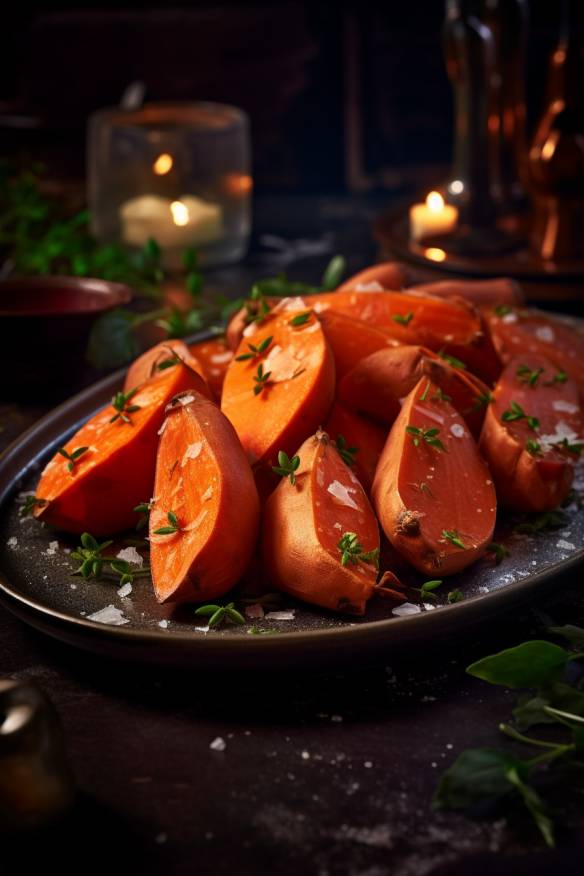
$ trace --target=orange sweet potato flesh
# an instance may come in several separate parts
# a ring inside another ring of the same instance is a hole
[[[499,278],[483,280],[463,280],[452,278],[451,279],[419,284],[409,287],[408,291],[439,297],[460,297],[478,306],[491,305],[515,305],[523,303],[524,295],[521,286],[514,280],[507,278]]]
[[[335,379],[333,357],[319,322],[300,302],[299,309],[288,309],[270,314],[261,324],[253,326],[253,332],[244,337],[227,371],[223,388],[221,409],[233,424],[252,465],[275,465],[279,450],[293,455],[297,447],[325,421],[334,397]],[[261,355],[239,362],[237,357],[250,353],[250,343],[258,347],[269,338],[273,339]],[[259,366],[271,375],[260,393],[254,393]],[[305,321],[300,325],[294,325],[291,321],[306,313]],[[290,299],[289,308],[297,305]]]
[[[347,279],[337,288],[336,292],[341,292],[353,290],[357,287],[378,284],[379,289],[388,290],[398,290],[405,286],[407,282],[407,275],[405,267],[396,262],[390,261],[373,265],[361,271]]]
[[[506,363],[514,356],[524,353],[531,353],[544,356],[558,367],[564,369],[577,383],[584,398],[584,332],[534,310],[515,308],[503,313],[492,308],[484,312],[484,319],[494,345],[502,361]]]
[[[399,346],[399,342],[386,331],[369,324],[333,310],[325,310],[318,315],[319,320],[334,357],[337,380],[339,380],[352,369],[365,357],[377,350]],[[309,304],[311,299],[306,299]]]
[[[373,563],[360,561],[341,566],[341,552],[337,546],[344,533],[356,533],[365,552],[379,550],[379,535],[377,521],[361,485],[349,467],[345,465],[325,433],[320,432],[305,441],[297,452],[300,458],[295,484],[285,477],[268,500],[264,511],[262,554],[270,585],[305,601],[336,611],[362,615],[375,586],[377,572]]]
[[[577,383],[569,377],[564,378],[552,362],[539,354],[527,353],[510,359],[494,391],[494,401],[487,412],[480,443],[480,447],[490,467],[500,502],[511,510],[529,512],[540,512],[553,509],[566,497],[572,484],[578,444],[582,441],[582,414]],[[504,421],[505,411],[511,411],[514,402],[526,416]],[[535,417],[538,422],[529,423],[527,417]],[[553,379],[559,374],[561,382]]]
[[[463,369],[456,368],[428,349],[418,346],[405,345],[394,349],[380,350],[364,359],[340,381],[337,390],[337,398],[350,409],[370,416],[378,422],[391,426],[400,411],[399,399],[408,395],[421,378],[425,377],[434,383],[449,397],[452,404],[464,417],[474,437],[479,438],[489,393],[488,387],[478,378]]]
[[[486,464],[480,455],[476,444],[459,413],[448,402],[435,400],[437,387],[422,378],[407,398],[389,434],[376,472],[372,493],[373,504],[384,532],[395,548],[416,568],[433,577],[439,577],[460,571],[479,558],[492,538],[496,514],[496,498],[493,483]],[[411,434],[406,429],[439,430],[427,437],[441,442],[444,449],[432,445],[418,434]]]
[[[347,448],[357,448],[357,452],[353,454],[354,462],[352,468],[368,495],[371,489],[376,468],[387,437],[387,429],[349,410],[339,403],[335,401],[326,422],[325,429],[333,443],[341,436]]]
[[[205,379],[204,373],[200,363],[183,341],[176,339],[171,339],[159,343],[147,350],[129,366],[124,383],[124,389],[126,393],[170,367],[175,367],[168,365],[175,359],[179,359]],[[210,395],[208,389],[206,394]]]
[[[228,591],[242,576],[251,559],[256,543],[259,525],[259,502],[251,469],[234,429],[216,405],[200,394],[193,392],[175,396],[168,406],[157,455],[153,507],[150,513],[150,557],[155,594],[159,602],[200,602],[219,597]],[[156,531],[169,525],[168,512],[175,514],[179,525],[178,531],[161,534]]]
[[[233,357],[233,353],[228,346],[225,337],[220,337],[197,343],[189,346],[190,353],[199,361],[204,376],[212,392],[215,399],[219,402],[221,398],[223,384],[228,367]]]
[[[138,405],[139,409],[129,414],[130,424],[119,418],[114,422],[110,421],[117,412],[110,404],[94,416],[64,445],[69,454],[81,447],[90,448],[75,461],[72,472],[68,472],[68,460],[57,453],[43,470],[36,492],[37,497],[48,501],[45,506],[36,508],[34,513],[37,518],[59,529],[76,533],[87,531],[96,536],[113,534],[135,526],[137,518],[134,507],[152,496],[158,433],[163,423],[165,407],[175,394],[187,390],[195,390],[203,395],[208,391],[202,378],[183,363],[158,373],[155,379],[147,380],[130,400],[131,406]]]

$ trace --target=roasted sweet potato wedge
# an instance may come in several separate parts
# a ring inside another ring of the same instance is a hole
[[[302,299],[289,299],[282,302],[279,310],[273,312],[244,337],[227,371],[223,388],[221,409],[233,424],[252,465],[273,464],[279,450],[292,455],[297,447],[325,421],[333,400],[335,380],[333,357],[319,322],[310,308],[306,308]]]
[[[337,381],[352,369],[364,358],[377,350],[397,347],[401,344],[387,332],[374,326],[333,310],[326,310],[318,315],[319,320],[334,357]]]
[[[174,397],[167,407],[156,460],[156,477],[149,525],[152,576],[156,597],[159,602],[197,602],[217,598],[229,590],[243,574],[254,552],[259,526],[259,500],[250,466],[233,427],[217,406],[199,393],[187,392]]]
[[[369,287],[375,291],[390,290],[400,290],[407,284],[407,274],[403,265],[394,261],[389,261],[376,264],[364,269],[346,280],[337,288],[337,292],[351,291]]]
[[[199,361],[204,376],[216,400],[220,402],[223,384],[228,367],[233,357],[233,351],[228,347],[225,337],[220,337],[197,343],[189,346],[190,353]]]
[[[490,308],[484,312],[484,319],[494,345],[502,361],[506,364],[514,356],[528,353],[542,355],[571,376],[577,383],[584,398],[584,333],[564,322],[534,310],[506,307]]]
[[[553,509],[568,495],[573,478],[574,466],[582,447],[582,415],[576,381],[539,354],[525,353],[510,359],[493,393],[494,400],[487,412],[480,443],[481,449],[489,464],[501,504],[515,511],[540,512]]]
[[[293,478],[285,477],[267,501],[263,522],[263,559],[271,585],[303,600],[336,611],[361,615],[375,587],[379,549],[379,535],[377,522],[361,484],[322,431],[304,441],[297,453],[300,460]]]
[[[176,393],[193,389],[204,396],[208,391],[202,377],[181,362],[175,366],[161,371],[156,379],[150,380],[126,394],[117,393],[112,403],[89,420],[50,461],[42,473],[36,492],[37,499],[42,500],[34,509],[34,516],[59,529],[80,533],[87,531],[95,535],[110,535],[135,526],[137,518],[133,508],[152,496],[159,431],[163,423],[165,406]]]
[[[405,400],[400,413],[391,430],[378,465],[372,491],[372,500],[384,532],[396,549],[416,568],[434,577],[451,574],[467,567],[481,555],[492,538],[496,514],[496,495],[489,471],[462,417],[448,402],[439,399],[438,387],[423,377]]]
[[[387,437],[387,429],[349,410],[339,403],[335,401],[326,422],[325,430],[337,447],[344,461],[351,466],[368,495],[371,489],[376,468]]]
[[[399,400],[406,397],[422,377],[426,377],[439,387],[439,391],[464,417],[474,437],[478,440],[490,394],[488,387],[479,379],[466,370],[452,366],[450,361],[423,347],[406,345],[393,349],[379,350],[361,361],[338,383],[337,398],[350,409],[367,415],[390,427],[400,411]]]
[[[453,278],[446,280],[417,284],[408,288],[408,292],[415,292],[426,295],[449,298],[456,297],[464,299],[477,306],[492,305],[518,305],[524,303],[524,295],[521,286],[514,280],[507,278],[501,278],[482,280],[461,280]]]
[[[124,383],[124,392],[128,392],[141,385],[147,380],[152,378],[169,368],[176,366],[180,361],[200,375],[205,381],[205,376],[200,362],[192,353],[183,341],[176,339],[170,339],[159,343],[147,350],[129,366]],[[210,396],[209,389],[206,394]]]

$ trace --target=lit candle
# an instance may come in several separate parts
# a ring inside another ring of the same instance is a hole
[[[424,238],[447,234],[455,228],[458,217],[458,211],[456,207],[446,204],[440,192],[433,191],[427,196],[425,204],[414,204],[409,210],[410,234],[411,239],[418,241]]]
[[[125,202],[120,209],[123,242],[131,246],[142,247],[150,238],[154,238],[162,248],[181,248],[211,243],[220,239],[223,235],[222,208],[217,204],[208,202],[193,195],[183,195],[175,201],[155,195],[143,195]]]

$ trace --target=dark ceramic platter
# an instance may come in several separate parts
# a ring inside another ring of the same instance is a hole
[[[78,541],[40,526],[35,520],[19,517],[19,494],[34,489],[42,465],[90,415],[110,399],[123,380],[122,371],[92,386],[48,414],[0,457],[0,598],[23,621],[59,639],[83,649],[146,663],[173,664],[210,668],[234,668],[332,664],[372,658],[390,650],[453,635],[500,612],[510,610],[546,586],[556,586],[584,560],[584,514],[579,513],[576,501],[564,509],[565,521],[559,528],[530,535],[514,531],[519,518],[501,520],[495,538],[508,546],[512,554],[497,566],[487,558],[443,583],[444,595],[431,607],[406,616],[393,616],[391,607],[382,600],[373,600],[365,619],[341,617],[285,599],[278,610],[293,609],[294,620],[250,620],[247,625],[203,632],[204,618],[195,618],[193,607],[158,606],[147,578],[135,580],[130,597],[119,597],[115,583],[86,581],[72,575],[75,565],[68,552]],[[120,610],[125,623],[117,626],[86,619],[110,605]],[[446,592],[455,588],[462,590],[465,600],[452,605],[444,605]],[[576,479],[576,489],[584,492],[584,475],[581,470]],[[267,635],[249,634],[251,627],[277,632]],[[419,585],[425,578],[413,575],[408,583]]]

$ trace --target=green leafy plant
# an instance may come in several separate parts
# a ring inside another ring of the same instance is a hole
[[[545,640],[528,641],[477,661],[466,669],[469,674],[486,682],[513,690],[523,691],[512,713],[514,724],[500,723],[499,731],[512,740],[537,752],[525,760],[501,749],[471,749],[463,752],[441,778],[434,799],[434,807],[474,812],[488,804],[499,808],[504,803],[522,805],[531,816],[548,847],[555,845],[553,821],[546,806],[534,784],[542,767],[546,767],[548,783],[565,781],[566,776],[577,775],[573,770],[552,770],[557,764],[584,767],[584,695],[578,683],[569,683],[572,665],[583,657],[584,629],[571,625],[550,628],[549,632],[566,639],[575,652]],[[561,737],[555,740],[524,735],[524,731],[538,724],[552,725]]]

